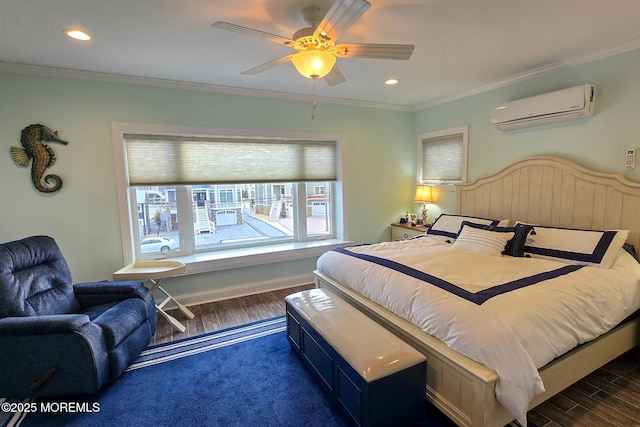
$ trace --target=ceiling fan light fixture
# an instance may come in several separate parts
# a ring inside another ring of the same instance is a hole
[[[312,49],[312,50],[301,51],[294,55],[291,59],[297,71],[302,75],[308,78],[321,78],[327,75],[332,69],[336,62],[336,57],[330,52]]]

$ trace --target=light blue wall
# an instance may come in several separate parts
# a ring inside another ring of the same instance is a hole
[[[75,280],[107,279],[123,265],[110,123],[122,122],[289,132],[323,132],[344,134],[344,190],[348,238],[358,243],[389,239],[389,224],[407,209],[418,211],[419,207],[412,202],[414,185],[416,140],[418,134],[469,123],[469,179],[499,170],[514,160],[537,154],[559,155],[598,170],[620,173],[635,181],[640,181],[640,167],[633,172],[624,172],[624,155],[627,148],[640,146],[640,50],[560,71],[414,113],[319,104],[315,120],[310,120],[310,103],[81,80],[0,73],[0,139],[4,152],[0,157],[0,199],[2,206],[0,242],[35,234],[49,234],[58,241],[69,263]],[[499,103],[577,85],[584,83],[597,84],[596,115],[590,119],[506,132],[494,130],[489,121],[490,108]],[[9,146],[19,145],[20,130],[31,123],[41,123],[56,129],[71,143],[67,146],[52,144],[59,160],[50,171],[64,178],[64,187],[60,192],[45,196],[32,188],[27,170],[16,165],[10,158]],[[308,274],[315,266],[315,258],[179,278],[171,286],[177,295]],[[429,214],[430,218],[440,210],[455,212],[454,193],[445,193]]]
[[[123,264],[111,129],[111,122],[145,123],[216,128],[315,133],[324,132],[344,135],[344,194],[346,210],[347,238],[359,243],[389,239],[389,224],[396,219],[410,198],[414,180],[412,113],[331,105],[319,103],[314,120],[310,120],[311,102],[297,102],[184,90],[6,73],[0,73],[0,144],[4,147],[0,156],[0,199],[2,206],[0,241],[7,241],[35,234],[48,234],[56,239],[69,263],[75,281],[106,279]],[[57,163],[47,172],[59,174],[65,182],[61,191],[46,195],[35,190],[31,184],[28,170],[18,166],[10,157],[9,146],[19,146],[20,130],[32,123],[41,123],[59,131],[60,136],[70,142],[68,146],[51,144],[58,158]],[[171,287],[177,295],[232,286],[270,281],[285,277],[309,274],[315,267],[315,258],[191,276],[173,280]]]
[[[414,135],[469,123],[469,156],[468,175],[469,181],[499,170],[516,160],[535,155],[551,155],[564,157],[592,169],[621,174],[634,181],[640,181],[640,160],[634,172],[628,172],[623,169],[627,147],[640,147],[640,50],[626,53],[548,74],[456,101],[426,109],[415,114]],[[501,103],[578,85],[592,82],[597,86],[596,93],[595,115],[591,118],[503,132],[494,129],[490,123],[490,109]],[[455,193],[446,193],[437,206],[444,211],[455,212]]]

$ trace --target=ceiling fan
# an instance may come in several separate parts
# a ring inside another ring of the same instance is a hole
[[[301,75],[315,80],[322,78],[331,86],[344,82],[345,78],[335,63],[337,58],[359,58],[405,60],[409,59],[414,49],[415,45],[399,44],[380,44],[350,43],[336,44],[337,39],[341,33],[354,23],[371,5],[367,0],[336,0],[328,11],[318,6],[305,7],[302,12],[304,20],[311,26],[298,31],[290,38],[280,36],[254,29],[222,21],[215,22],[212,27],[261,38],[293,48],[297,53],[287,55],[252,68],[241,73],[245,75],[254,75],[291,61]]]

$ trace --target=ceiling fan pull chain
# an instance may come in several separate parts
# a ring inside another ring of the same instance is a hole
[[[315,110],[317,105],[316,100],[316,83],[318,76],[314,75],[311,76],[313,83],[312,102],[312,108],[311,119],[314,120],[315,118]]]

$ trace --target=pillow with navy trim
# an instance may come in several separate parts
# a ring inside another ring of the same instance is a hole
[[[483,253],[496,256],[502,256],[508,241],[514,237],[515,233],[511,232],[492,231],[481,226],[476,226],[467,223],[463,225],[459,234],[452,246],[453,249],[457,249]]]
[[[492,231],[501,232],[511,232],[515,235],[507,243],[505,248],[503,254],[514,257],[525,257],[524,247],[527,237],[533,228],[534,226],[520,223],[512,227],[502,227],[490,225],[486,226],[475,224],[465,221],[462,222],[463,226],[466,225],[477,228],[481,228]]]
[[[533,257],[549,259],[574,264],[607,268],[611,267],[628,236],[628,230],[607,230],[603,231],[560,228],[534,225],[525,243],[524,250],[526,255]]]
[[[504,220],[500,221],[492,219],[474,217],[470,216],[456,215],[442,213],[429,228],[426,233],[428,235],[442,236],[453,239],[457,238],[458,234],[461,229],[463,220],[476,224],[485,225],[503,226],[508,225],[509,220]]]

